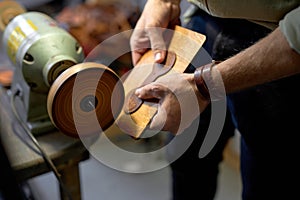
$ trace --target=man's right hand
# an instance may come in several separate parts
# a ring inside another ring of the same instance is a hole
[[[148,0],[145,6],[142,14],[136,25],[130,40],[130,44],[132,52],[132,61],[135,66],[139,60],[148,49],[152,49],[154,52],[154,56],[155,62],[160,63],[164,61],[166,54],[166,47],[165,43],[163,39],[163,33],[162,28],[171,28],[176,25],[180,24],[179,15],[180,17],[180,0]]]

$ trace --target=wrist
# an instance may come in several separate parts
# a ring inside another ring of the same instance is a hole
[[[203,73],[210,69],[212,64],[210,62],[209,64],[202,66],[196,69],[194,73],[194,81],[196,85],[198,90],[200,93],[205,99],[209,101],[210,99],[209,91],[207,86],[204,80]]]
[[[222,78],[219,72],[216,68],[215,66],[221,62],[215,61],[213,61],[213,62],[206,65],[200,67],[195,70],[194,75],[194,81],[196,85],[199,92],[204,99],[208,101],[215,101],[223,99],[226,97],[225,90]]]

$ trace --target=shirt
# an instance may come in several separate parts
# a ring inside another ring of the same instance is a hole
[[[271,29],[274,29],[279,26],[282,32],[285,36],[288,42],[291,47],[300,54],[300,0],[187,0],[196,5],[200,8],[213,16],[225,18],[234,18],[245,19],[262,25]]]

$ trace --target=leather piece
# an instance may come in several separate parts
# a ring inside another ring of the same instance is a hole
[[[167,56],[166,61],[160,64],[155,62],[152,67],[152,71],[151,72],[144,81],[143,84],[139,87],[141,87],[155,81],[156,79],[170,71],[174,65],[176,60],[176,55],[174,52],[170,51],[168,53],[167,51]],[[126,95],[125,101],[124,112],[127,114],[131,114],[137,111],[142,104],[143,102],[143,100],[137,97],[134,93],[137,88],[133,89]]]
[[[172,69],[166,74],[173,73],[183,73],[190,64],[199,50],[202,46],[206,38],[206,36],[198,33],[179,26],[176,26],[174,31],[168,43],[168,51],[176,52],[176,61]],[[123,109],[113,125],[109,129],[118,129],[122,132],[131,136],[132,137],[137,139],[142,137],[153,117],[156,113],[158,104],[157,102],[149,101],[145,101],[140,107],[137,111],[131,114],[126,114]],[[137,86],[141,86],[146,78],[152,71],[148,64],[154,63],[154,57],[153,52],[150,50],[143,55],[136,67],[133,68],[126,78],[123,83],[125,91],[125,96],[127,96],[131,90],[137,88]]]

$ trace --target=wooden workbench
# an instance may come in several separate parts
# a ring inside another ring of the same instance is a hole
[[[33,144],[20,125],[13,114],[11,109],[9,96],[6,89],[0,86],[0,138],[6,151],[12,167],[14,169],[17,181],[23,181],[50,171],[50,169],[44,161],[41,155]],[[81,199],[79,168],[80,162],[89,158],[89,154],[87,150],[79,139],[75,139],[64,135],[57,131],[38,136],[37,139],[43,149],[52,160],[59,172],[64,183],[70,192],[73,200]],[[61,199],[68,199],[66,196],[61,189]]]

